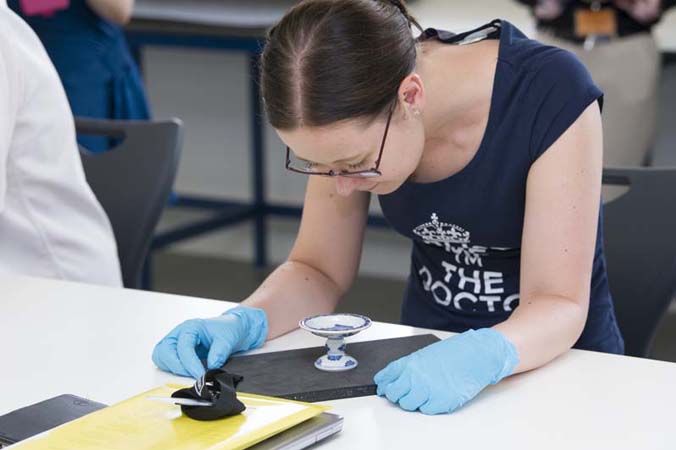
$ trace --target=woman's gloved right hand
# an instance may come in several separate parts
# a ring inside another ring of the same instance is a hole
[[[185,321],[176,327],[155,346],[152,356],[153,362],[161,369],[182,376],[188,376],[198,379],[206,372],[201,360],[206,358],[208,370],[221,367],[231,354],[260,347],[265,341],[267,334],[267,320],[266,313],[261,309],[244,306],[238,306],[217,317],[205,319],[193,319]]]

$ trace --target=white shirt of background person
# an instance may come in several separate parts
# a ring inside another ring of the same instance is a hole
[[[0,0],[0,273],[12,273],[121,287],[121,276],[115,241],[109,220],[86,182],[76,141],[72,114],[58,75],[40,41],[27,24],[8,8],[5,0]]]

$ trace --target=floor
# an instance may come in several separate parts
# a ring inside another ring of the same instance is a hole
[[[155,291],[234,301],[242,300],[255,289],[269,272],[255,269],[248,263],[220,258],[180,254],[169,252],[158,252],[154,259],[154,275]],[[351,312],[364,314],[378,321],[398,323],[400,304],[405,283],[398,279],[367,276],[363,276],[358,278],[353,288],[343,300],[338,310],[344,312]],[[659,328],[653,349],[653,358],[668,361],[676,362],[676,311],[667,314]]]

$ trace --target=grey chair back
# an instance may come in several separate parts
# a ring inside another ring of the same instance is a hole
[[[625,340],[626,354],[634,356],[647,357],[659,322],[676,293],[676,168],[638,167],[634,168],[608,168],[603,170],[603,184],[628,186],[629,190],[622,196],[604,205],[604,223],[605,245],[610,289],[613,297],[619,326]]]
[[[124,286],[130,288],[140,288],[142,284],[142,273],[144,262],[152,242],[153,234],[165,205],[171,193],[179,162],[182,143],[182,122],[177,119],[162,121],[118,121],[76,118],[76,129],[78,134],[106,136],[119,143],[109,150],[102,153],[92,153],[81,147],[82,162],[87,180],[110,220],[117,244]]]

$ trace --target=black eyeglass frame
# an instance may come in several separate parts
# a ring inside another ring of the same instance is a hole
[[[386,123],[386,125],[377,159],[374,168],[357,171],[350,171],[346,170],[338,171],[331,170],[324,172],[312,171],[295,168],[290,165],[291,161],[290,158],[291,150],[289,146],[286,146],[286,161],[285,168],[290,171],[307,175],[317,175],[331,177],[335,177],[339,176],[357,178],[373,178],[383,175],[379,170],[379,168],[392,116],[396,106],[396,102],[394,102],[390,109]]]

